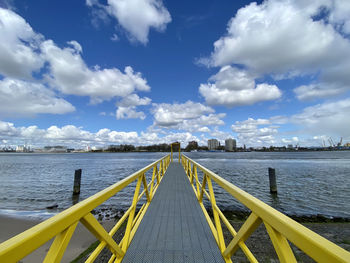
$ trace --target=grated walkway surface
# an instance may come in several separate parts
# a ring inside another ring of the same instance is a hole
[[[179,163],[172,162],[169,166],[159,187],[129,247],[123,260],[123,263],[136,262],[164,263],[197,262],[224,262],[222,257],[202,210],[197,200],[183,168]]]

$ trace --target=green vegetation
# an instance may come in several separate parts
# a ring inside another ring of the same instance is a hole
[[[93,243],[84,251],[76,258],[72,261],[70,262],[73,263],[77,263],[81,262],[81,260],[91,253],[96,249],[100,242],[98,239],[97,241]]]
[[[340,242],[344,244],[350,245],[350,240],[346,239],[344,239]]]

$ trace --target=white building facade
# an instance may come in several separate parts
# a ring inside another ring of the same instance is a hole
[[[208,149],[211,150],[215,150],[219,147],[219,143],[217,139],[212,139],[208,140]]]
[[[225,150],[228,151],[234,151],[236,148],[236,140],[231,138],[229,138],[225,140]]]

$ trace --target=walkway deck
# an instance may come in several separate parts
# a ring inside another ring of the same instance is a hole
[[[166,263],[171,262],[224,262],[220,252],[204,215],[200,207],[182,166],[178,163],[172,162],[169,166],[159,187],[130,245],[124,258],[123,263],[134,262]]]

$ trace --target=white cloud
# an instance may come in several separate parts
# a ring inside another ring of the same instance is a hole
[[[195,119],[186,119],[176,126],[177,129],[184,130],[191,132],[203,132],[210,133],[211,131],[209,127],[207,126],[214,126],[223,125],[225,124],[223,120],[222,119],[227,115],[224,113],[220,113],[218,114],[213,114],[203,115]]]
[[[268,119],[257,119],[249,118],[244,121],[236,121],[235,124],[231,126],[232,130],[238,134],[238,139],[240,143],[254,146],[259,145],[266,145],[270,144],[271,145],[277,142],[275,136],[278,132],[277,127],[271,126],[272,122]],[[258,126],[268,126],[266,127],[260,127]]]
[[[298,87],[293,90],[299,100],[311,100],[317,98],[328,98],[328,97],[340,94],[346,91],[346,87],[342,87],[337,85],[333,88],[330,87],[332,87],[331,83],[330,85],[326,85],[322,83],[321,83],[316,84],[304,85]]]
[[[124,73],[115,68],[107,69],[101,69],[97,68],[93,69],[88,68],[80,55],[81,49],[80,45],[76,42],[69,42],[73,47],[67,47],[62,49],[55,45],[51,39],[47,41],[43,42],[41,46],[43,53],[50,64],[50,75],[48,78],[51,84],[57,88],[62,92],[66,94],[70,94],[82,96],[90,96],[92,103],[98,103],[104,100],[116,97],[123,97],[128,95],[137,90],[142,91],[149,91],[150,89],[146,81],[139,72],[134,73],[133,69],[129,65],[125,68]]]
[[[211,108],[200,103],[196,103],[191,101],[188,101],[182,104],[177,103],[171,104],[164,103],[158,104],[153,104],[152,112],[154,116],[155,122],[156,125],[162,127],[168,127],[175,126],[187,119],[192,120],[200,117],[201,115],[214,112],[214,109]]]
[[[83,51],[82,47],[78,42],[74,40],[67,42],[68,46],[64,48],[60,48],[51,40],[45,40],[43,36],[34,32],[30,26],[23,18],[11,11],[0,8],[0,34],[2,38],[0,45],[0,74],[12,80],[11,88],[7,87],[6,94],[12,93],[17,89],[19,97],[14,99],[13,94],[7,99],[4,95],[2,99],[4,102],[2,111],[5,111],[5,105],[9,106],[8,114],[26,112],[29,114],[42,113],[66,113],[74,110],[74,106],[62,99],[57,98],[54,92],[49,90],[41,82],[46,81],[49,86],[54,88],[65,94],[81,96],[89,96],[91,103],[97,103],[117,97],[125,97],[137,91],[149,91],[150,89],[146,81],[139,72],[135,72],[130,66],[125,67],[124,72],[116,68],[101,69],[96,65],[92,70],[87,66],[81,56]],[[10,97],[15,101],[22,102],[23,107],[15,107],[8,102]],[[40,77],[33,79],[32,74],[40,70],[46,73]],[[4,85],[9,85],[9,80],[1,84]],[[27,78],[27,82],[23,82],[23,78]],[[24,99],[28,94],[28,100]],[[40,79],[44,76],[44,80]]]
[[[249,72],[229,66],[225,66],[215,75],[208,80],[214,81],[214,83],[200,84],[199,91],[209,105],[222,105],[230,107],[245,105],[250,105],[262,101],[272,100],[281,97],[281,92],[276,85],[258,84],[255,88],[255,81],[253,77]]]
[[[124,119],[139,118],[143,120],[147,117],[146,116],[144,112],[140,111],[136,111],[136,107],[139,106],[143,106],[148,105],[151,103],[151,99],[147,97],[143,98],[141,98],[136,94],[132,94],[123,98],[121,101],[117,102],[116,118],[119,119]]]
[[[282,138],[282,140],[280,140],[284,143],[289,144],[298,144],[299,140],[299,138],[294,136],[295,137],[289,138]],[[318,139],[314,137],[313,139]]]
[[[291,116],[290,119],[291,122],[300,125],[304,133],[315,134],[324,134],[340,136],[347,137],[350,139],[350,118],[349,120],[350,112],[350,98],[345,99],[333,102],[328,102],[321,104],[319,104],[305,108],[301,113]]]
[[[225,66],[220,69],[220,71],[215,75],[211,76],[209,80],[214,81],[216,86],[218,89],[235,90],[254,89],[255,85],[255,83],[254,76],[247,71],[238,69],[239,68],[229,66]]]
[[[118,107],[116,111],[116,118],[119,119],[138,119],[144,120],[146,117],[145,113],[141,111],[136,111],[135,107]]]
[[[111,38],[112,41],[116,42],[120,40],[119,36],[118,35],[114,33]]]
[[[3,136],[8,137],[12,137],[18,135],[18,132],[13,123],[6,122],[0,121],[0,133],[3,138]]]
[[[338,93],[345,90],[344,85],[348,90],[350,86],[349,72],[350,68],[350,42],[342,33],[350,32],[350,6],[348,2],[343,0],[325,1],[300,1],[278,0],[268,0],[259,5],[254,2],[238,10],[237,14],[228,22],[227,33],[214,43],[214,50],[210,58],[201,59],[212,66],[222,66],[234,64],[243,65],[248,71],[258,75],[273,74],[276,79],[288,78],[308,74],[318,74],[318,78],[315,84],[323,86],[321,92],[313,92],[312,96],[326,96],[326,94]],[[309,90],[298,90],[301,99],[311,96]],[[329,16],[320,13],[324,8]],[[210,92],[210,87],[206,87],[206,91]],[[305,95],[300,93],[306,91]],[[335,90],[337,92],[325,90]]]
[[[223,125],[225,121],[221,120],[227,115],[224,113],[215,114],[213,108],[204,105],[200,103],[196,103],[191,101],[186,102],[181,104],[181,103],[168,104],[166,103],[156,104],[154,103],[151,112],[154,117],[154,122],[152,127],[155,127],[171,129],[183,130],[191,132],[210,132],[209,126],[214,126]]]
[[[107,6],[105,6],[96,1],[87,0],[86,4],[95,10],[99,10],[100,12],[94,14],[101,17],[101,13],[107,13],[118,21],[119,25],[125,29],[131,41],[138,41],[147,45],[150,28],[154,28],[158,31],[165,31],[167,23],[171,22],[171,17],[168,11],[163,4],[161,0],[107,0]]]
[[[331,1],[323,1],[323,5],[328,8],[330,15],[329,13],[329,18],[328,18],[330,23],[333,24],[336,29],[346,34],[350,34],[350,22],[349,18],[350,12],[350,2],[345,0],[335,0]]]
[[[48,89],[43,85],[38,83],[18,80],[14,79],[6,78],[0,81],[0,116],[28,116],[41,113],[62,114],[75,111],[75,107],[65,100],[57,97],[53,91]]]
[[[224,144],[226,142],[224,142],[227,138],[231,138],[233,137],[231,133],[227,132],[221,131],[216,127],[215,128],[213,131],[209,132],[210,136],[217,139],[222,143]]]
[[[55,145],[64,145],[72,147],[82,147],[88,145],[97,145],[102,146],[110,144],[123,144],[146,145],[164,143],[170,143],[176,141],[180,141],[184,146],[190,141],[195,140],[199,141],[197,137],[188,132],[180,133],[170,133],[165,136],[160,137],[157,133],[151,132],[142,132],[139,134],[134,131],[127,132],[111,130],[106,128],[101,129],[95,133],[85,130],[81,127],[77,127],[73,125],[67,125],[62,127],[52,126],[47,129],[41,129],[36,126],[20,127],[15,127],[13,123],[0,121],[0,136],[7,145],[14,145],[26,143],[36,146]]]
[[[44,65],[44,60],[39,51],[39,46],[42,36],[34,32],[30,25],[20,16],[8,9],[4,9],[0,7],[0,33],[1,37],[0,46],[0,74],[11,77],[22,78],[31,78],[33,72],[37,71]]]
[[[245,105],[251,105],[258,102],[277,99],[283,95],[276,85],[271,85],[265,84],[259,84],[253,89],[236,90],[220,89],[214,84],[201,84],[199,90],[201,94],[209,105],[224,105],[228,107],[240,106]]]
[[[124,97],[121,101],[117,102],[117,106],[125,107],[142,106],[148,105],[151,103],[151,99],[147,97],[141,98],[136,94],[131,94],[131,95]]]
[[[299,143],[302,146],[321,146],[324,140],[327,144],[328,137],[338,138],[343,137],[345,141],[350,141],[350,120],[348,116],[350,116],[350,98],[342,100],[327,102],[304,108],[301,112],[290,116],[274,116],[267,119],[257,119],[249,118],[244,121],[237,121],[231,126],[232,130],[238,134],[238,138],[241,143],[255,146],[260,145],[293,144]],[[281,124],[286,125],[283,132],[279,132],[279,126],[275,125]]]

